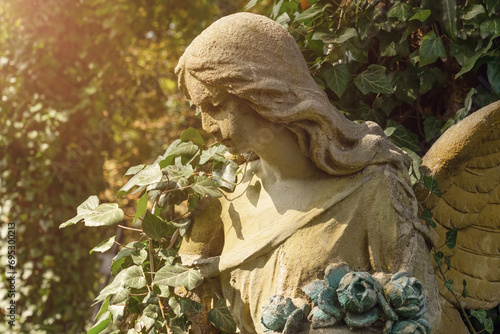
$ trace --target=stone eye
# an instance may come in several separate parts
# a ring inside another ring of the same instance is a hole
[[[201,111],[211,115],[213,115],[221,111],[222,110],[222,106],[219,104],[214,104],[207,102],[206,103],[202,103],[200,106]]]

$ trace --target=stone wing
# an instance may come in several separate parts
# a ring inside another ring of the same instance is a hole
[[[451,269],[445,274],[447,280],[452,279],[454,290],[458,296],[462,294],[464,279],[467,284],[468,297],[459,300],[467,303],[465,308],[492,308],[500,303],[500,100],[472,114],[446,131],[430,149],[423,159],[423,173],[436,177],[442,196],[430,195],[423,204],[432,212],[437,228],[432,230],[434,240],[438,247],[445,244],[447,231],[457,227],[457,244],[452,250],[445,246],[438,249],[450,257]],[[441,294],[449,301],[456,305],[454,298],[445,286],[441,276],[436,271]],[[446,270],[446,263],[442,268]]]

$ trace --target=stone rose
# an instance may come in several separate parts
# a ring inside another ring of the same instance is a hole
[[[339,302],[347,311],[359,313],[363,313],[372,309],[377,303],[378,298],[377,295],[381,290],[380,284],[376,281],[373,278],[370,274],[363,272],[350,272],[343,277],[337,289],[337,293]]]
[[[392,324],[390,328],[386,328],[383,333],[394,334],[426,334],[430,333],[430,324],[423,320],[413,321],[415,320],[402,320],[404,321],[399,321]]]
[[[286,298],[279,295],[275,295],[270,298],[270,303],[264,306],[262,311],[261,324],[265,326],[265,328],[275,331],[280,331],[284,328],[288,318],[297,308],[293,303],[290,298]]]
[[[413,277],[403,277],[395,275],[385,287],[385,291],[390,300],[390,305],[397,314],[405,318],[411,319],[420,317],[425,311],[425,300],[424,289],[420,281]]]

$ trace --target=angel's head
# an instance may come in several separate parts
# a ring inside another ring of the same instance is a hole
[[[326,94],[320,89],[311,76],[306,63],[293,37],[277,23],[263,16],[247,13],[238,13],[223,18],[217,21],[199,35],[186,50],[176,69],[181,90],[200,108],[205,129],[213,134],[226,145],[233,146],[233,152],[240,153],[249,147],[250,135],[246,137],[247,143],[236,143],[230,135],[223,123],[234,124],[231,120],[249,113],[255,113],[256,124],[275,124],[274,129],[286,128],[294,133],[301,150],[320,169],[332,175],[344,175],[356,172],[370,164],[392,162],[402,167],[406,156],[385,138],[382,130],[374,123],[357,124],[348,120],[332,106]],[[231,135],[244,134],[241,128],[234,128]],[[230,110],[234,113],[221,113]]]

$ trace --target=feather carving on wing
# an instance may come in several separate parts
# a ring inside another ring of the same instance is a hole
[[[440,198],[432,193],[423,204],[431,211],[438,228],[432,230],[434,242],[438,247],[445,244],[447,231],[457,227],[457,242],[455,247],[451,249],[445,246],[438,249],[450,257],[451,269],[445,273],[447,280],[452,279],[454,290],[458,296],[462,293],[464,279],[467,285],[468,296],[459,300],[465,302],[468,309],[484,308],[488,309],[500,304],[500,100],[474,113],[450,128],[444,133],[423,158],[422,173],[435,176],[442,194]],[[441,295],[456,306],[455,300],[444,284],[441,275],[437,275]]]

